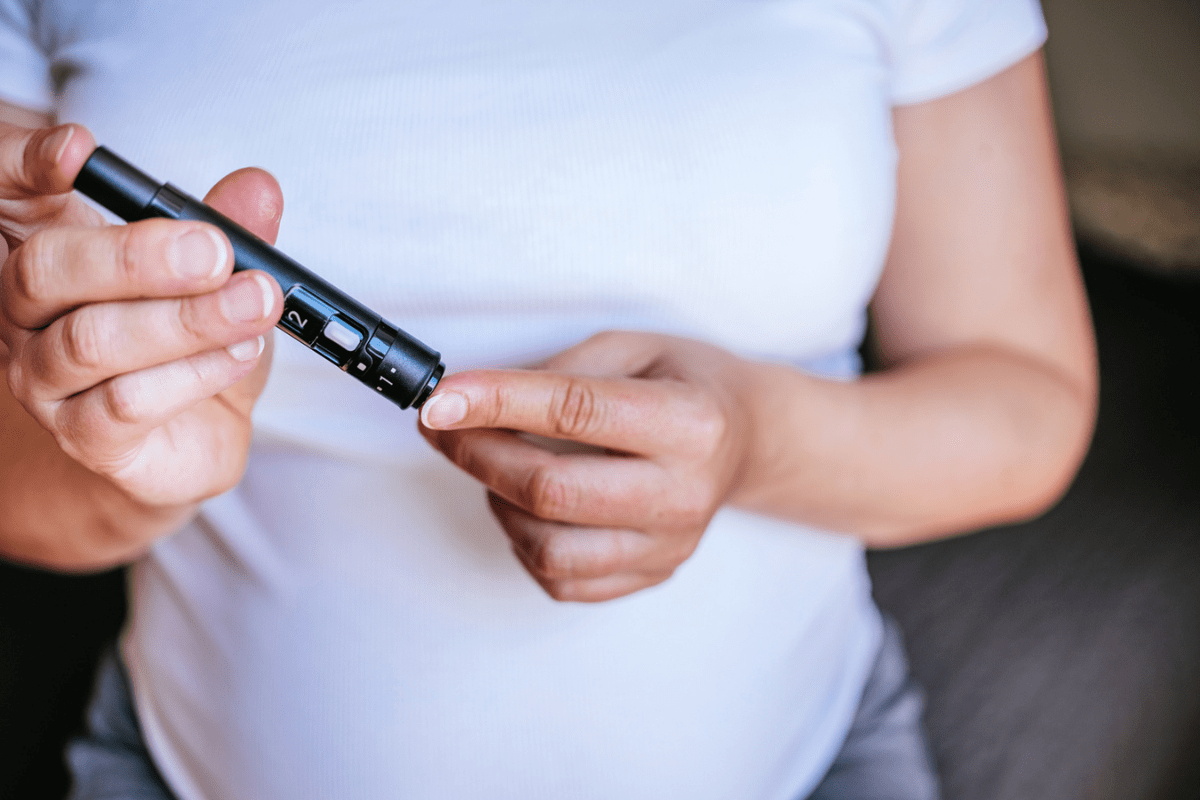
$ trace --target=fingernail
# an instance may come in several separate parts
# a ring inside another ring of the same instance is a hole
[[[421,408],[421,421],[426,427],[437,429],[449,427],[461,421],[466,417],[468,410],[468,403],[464,396],[455,392],[446,392],[432,396]]]
[[[75,132],[75,125],[67,125],[46,138],[42,143],[40,153],[43,159],[52,164],[57,164]]]
[[[272,310],[274,297],[267,277],[261,274],[253,274],[245,278],[233,281],[222,290],[221,301],[223,313],[231,322],[240,323],[258,321],[268,316]]]
[[[262,353],[265,346],[265,339],[262,335],[254,339],[227,346],[227,350],[232,357],[237,361],[244,362],[252,360],[256,358]]]
[[[178,276],[192,280],[214,278],[222,272],[228,259],[228,251],[220,236],[216,231],[206,228],[192,230],[178,237],[170,246],[168,257],[172,267]]]

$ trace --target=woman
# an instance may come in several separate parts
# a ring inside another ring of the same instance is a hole
[[[135,559],[131,621],[92,710],[92,736],[73,751],[77,797],[96,797],[127,780],[151,797],[935,797],[903,655],[871,602],[861,547],[901,545],[1039,513],[1064,490],[1085,450],[1096,402],[1093,345],[1067,224],[1039,56],[1042,19],[1027,0],[871,0],[550,4],[284,3],[6,3],[4,90],[14,122],[0,144],[7,258],[0,280],[8,385],[0,538],[9,557],[60,569],[92,569]],[[96,139],[187,190],[244,163],[268,163],[278,177],[242,169],[217,182],[207,201],[272,240],[288,193],[283,249],[441,351],[453,371],[421,411],[420,439],[396,410],[270,330],[283,308],[278,286],[254,272],[231,277],[229,244],[204,225],[156,220],[113,228],[68,189]],[[855,378],[868,300],[884,371]],[[140,730],[122,717],[127,668]]]

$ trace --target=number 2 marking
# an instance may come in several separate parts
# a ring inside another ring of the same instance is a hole
[[[299,313],[293,310],[288,312],[286,316],[288,320],[293,322],[298,328],[303,329],[307,323],[307,319],[303,319]]]

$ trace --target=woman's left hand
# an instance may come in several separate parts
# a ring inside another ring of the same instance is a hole
[[[1059,170],[1040,54],[1035,54],[997,75],[952,95],[894,109],[893,126],[899,152],[895,229],[886,265],[870,306],[880,371],[853,381],[825,380],[782,364],[754,363],[696,342],[648,334],[606,332],[553,358],[536,371],[473,371],[446,378],[423,410],[424,434],[448,457],[488,486],[496,513],[528,571],[557,599],[602,601],[664,581],[689,555],[722,503],[825,530],[848,532],[874,548],[900,546],[1031,517],[1045,510],[1065,492],[1088,446],[1096,404],[1095,354],[1084,287],[1079,276]],[[592,454],[558,454],[534,445],[521,432],[594,446]]]
[[[478,370],[447,376],[421,411],[422,433],[453,462],[486,485],[492,507],[523,566],[557,600],[600,601],[622,596],[664,581],[692,553],[713,515],[737,488],[753,438],[753,416],[746,403],[751,365],[720,349],[694,341],[644,333],[612,332],[599,334],[543,363],[539,369],[518,371]],[[523,433],[587,446],[562,453],[534,443]]]

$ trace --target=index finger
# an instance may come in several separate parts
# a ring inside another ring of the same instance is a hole
[[[496,428],[520,431],[554,439],[563,439],[615,450],[646,455],[686,448],[694,436],[697,423],[703,424],[712,417],[704,412],[701,400],[683,384],[673,381],[632,378],[602,378],[523,370],[475,370],[446,377],[421,409],[421,422],[430,429]]]
[[[86,303],[190,295],[212,291],[224,283],[233,261],[231,249],[224,236],[210,224],[160,219],[150,219],[131,224],[98,228],[50,228],[37,233],[8,259],[0,273],[0,307],[9,321],[24,329],[40,329],[68,310]]]

